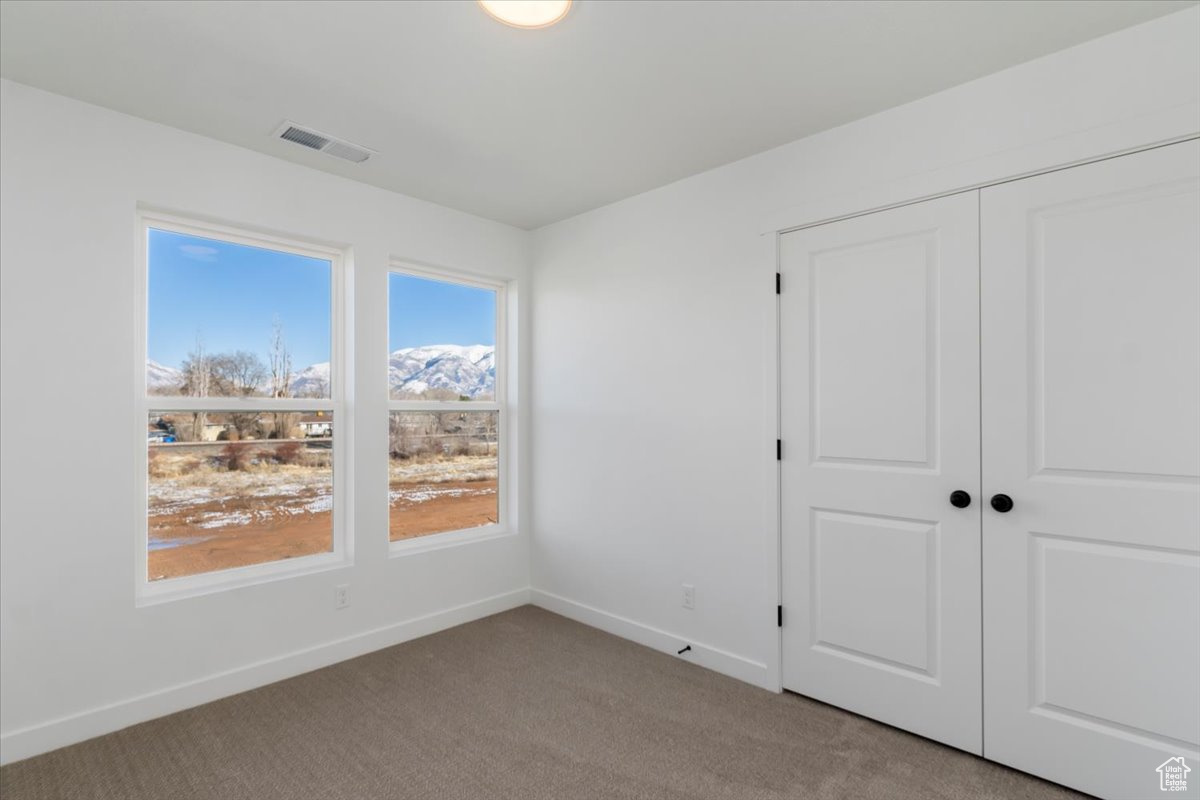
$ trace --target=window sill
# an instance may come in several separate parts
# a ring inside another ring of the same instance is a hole
[[[463,545],[515,536],[516,532],[503,525],[490,525],[476,528],[451,531],[396,541],[389,541],[389,558],[400,557],[412,554],[434,551]]]
[[[278,581],[352,566],[352,560],[345,555],[334,553],[324,553],[316,555],[240,567],[208,573],[143,583],[139,586],[135,602],[136,607],[144,607],[246,587]]]

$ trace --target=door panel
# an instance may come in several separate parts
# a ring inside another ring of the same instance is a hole
[[[934,677],[937,658],[937,618],[931,618],[937,610],[937,523],[815,510],[811,527],[813,539],[813,649],[890,669]],[[865,598],[860,590],[865,582],[875,589]]]
[[[981,748],[977,193],[966,193],[781,236],[781,327],[782,489],[785,687],[979,754]],[[976,500],[966,509],[953,508],[947,498],[956,488],[970,492]]]
[[[1008,493],[1016,505],[1006,514],[984,509],[985,755],[1106,798],[1141,798],[1159,795],[1159,765],[1181,755],[1194,770],[1200,762],[1200,145],[1189,142],[992,187],[981,192],[983,481],[986,493]],[[1195,780],[1178,796],[1200,798],[1200,779]]]
[[[933,387],[937,380],[936,343],[936,237],[931,231],[865,244],[857,244],[813,254],[811,267],[813,440],[814,460],[826,463],[887,464],[930,467]],[[878,391],[880,385],[891,387],[888,393]],[[886,304],[872,300],[887,297]]]

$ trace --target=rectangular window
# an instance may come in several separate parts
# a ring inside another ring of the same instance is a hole
[[[503,332],[504,286],[406,271],[389,274],[389,536],[393,543],[441,533],[495,530],[503,523],[501,451],[504,439]]]
[[[147,392],[152,396],[311,398],[329,399],[333,265],[329,257],[322,258],[262,245],[228,241],[147,225],[148,279]]]
[[[147,431],[144,504],[147,525],[138,557],[144,595],[255,580],[282,571],[302,570],[339,562],[346,551],[338,522],[343,447],[334,427],[341,405],[339,306],[342,281],[340,252],[157,215],[142,215],[146,312],[143,405],[138,414]]]
[[[150,415],[148,455],[148,579],[154,581],[330,552],[333,540],[333,416],[331,412],[235,413],[159,411]],[[277,424],[287,437],[273,437]]]

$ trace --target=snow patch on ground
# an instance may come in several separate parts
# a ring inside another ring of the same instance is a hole
[[[226,512],[210,512],[202,514],[200,520],[193,522],[196,527],[204,529],[222,528],[232,526],[249,524],[257,516],[244,511]]]
[[[206,530],[269,523],[277,519],[332,511],[332,478],[329,470],[301,474],[292,472],[272,473],[211,473],[204,476],[205,483],[197,483],[197,477],[151,479],[148,488],[148,514],[152,527],[155,519],[176,515],[183,516],[188,526]]]
[[[441,497],[482,496],[496,493],[495,488],[483,488],[479,489],[458,487],[451,487],[443,488],[427,486],[408,488],[394,488],[389,491],[389,505],[394,504],[399,501],[406,501],[410,503],[422,503]]]
[[[308,514],[329,513],[333,508],[332,471],[328,469],[294,468],[284,467],[274,471],[198,471],[177,477],[150,478],[148,485],[148,515],[150,519],[152,549],[161,549],[211,538],[206,536],[186,540],[182,537],[154,538],[156,523],[159,531],[172,528],[178,531],[181,524],[199,532],[258,524],[263,525]],[[463,456],[445,460],[392,462],[389,472],[389,506],[399,503],[418,504],[444,497],[495,495],[495,487],[447,486],[497,479],[497,457],[492,456]]]

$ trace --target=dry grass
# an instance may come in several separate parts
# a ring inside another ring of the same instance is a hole
[[[206,487],[239,496],[247,494],[259,494],[260,490],[283,484],[291,486],[327,483],[331,480],[331,455],[325,452],[304,454],[303,458],[293,458],[292,463],[283,463],[271,457],[269,449],[260,456],[255,451],[252,459],[241,460],[237,469],[231,469],[227,460],[219,457],[209,458],[193,455],[179,455],[150,450],[149,473],[152,491],[156,485],[177,488]]]
[[[494,455],[423,455],[401,460],[391,459],[389,469],[389,480],[391,484],[428,484],[493,480],[498,478],[498,458]]]
[[[164,454],[161,450],[150,449],[149,454],[149,476],[153,479],[165,479],[178,478],[208,468],[208,460],[197,456],[181,456]]]
[[[254,490],[267,489],[283,484],[297,484],[328,483],[332,477],[331,469],[307,466],[255,463],[243,470],[232,471],[224,468],[207,465],[169,481],[180,487],[199,486],[209,487],[216,491],[229,492],[229,496],[237,496],[240,490],[255,494]]]
[[[289,454],[290,463],[282,463],[264,451],[261,457],[256,454],[254,460],[246,459],[235,471],[221,458],[150,450],[149,471],[152,488],[179,489],[202,487],[232,497],[262,494],[264,490],[284,485],[293,490],[297,484],[309,486],[331,482],[331,453],[321,451],[304,453],[302,459]],[[498,461],[495,455],[456,455],[428,454],[402,460],[392,459],[389,463],[389,483],[394,484],[431,484],[496,480],[498,476]]]
[[[271,449],[256,448],[249,454],[240,446],[237,451],[220,448],[210,455],[151,449],[149,464],[148,511],[158,536],[167,536],[162,531],[217,531],[255,524],[265,525],[331,510],[332,506],[333,475],[330,451],[316,450],[283,452],[281,459]],[[469,455],[428,454],[389,462],[389,503],[403,502],[405,508],[463,497],[463,502],[495,493],[495,482],[498,478],[498,463],[495,455]]]
[[[295,507],[324,509],[331,498],[332,486],[331,454],[327,451],[305,452],[299,463],[283,463],[266,451],[240,463],[239,469],[230,469],[228,458],[152,450],[149,462],[149,503],[151,516],[203,513],[204,527],[212,527],[214,515],[220,513],[240,519],[263,511],[259,506],[264,503],[288,513]],[[441,455],[430,454],[402,460],[390,460],[389,483],[395,491],[411,493],[435,485],[494,481],[498,479],[498,463],[495,455]],[[219,504],[218,511],[208,507],[214,503]]]

